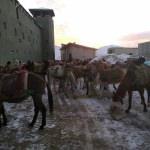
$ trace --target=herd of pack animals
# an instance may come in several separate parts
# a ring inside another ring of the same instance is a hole
[[[0,127],[7,125],[7,119],[3,102],[18,103],[24,100],[29,96],[32,96],[34,107],[34,115],[29,127],[33,127],[37,119],[39,111],[42,113],[42,121],[39,129],[43,129],[46,124],[46,108],[42,101],[42,95],[45,94],[45,88],[47,88],[48,101],[49,105],[49,109],[50,113],[53,113],[54,106],[53,105],[53,97],[61,91],[69,87],[73,95],[78,89],[79,91],[83,87],[86,91],[86,95],[89,95],[89,89],[91,89],[91,86],[99,86],[99,90],[108,90],[108,85],[112,84],[114,88],[114,92],[112,95],[112,101],[117,102],[123,104],[123,99],[128,92],[128,100],[129,98],[128,107],[126,111],[128,114],[131,108],[132,100],[132,91],[138,91],[141,97],[141,104],[143,104],[143,111],[147,113],[147,107],[150,102],[150,67],[146,66],[143,59],[140,58],[135,60],[122,63],[117,63],[112,65],[104,60],[94,61],[93,62],[89,60],[81,61],[77,60],[69,62],[61,61],[53,61],[33,62],[29,61],[24,64],[20,63],[14,67],[11,66],[11,62],[7,62],[6,66],[0,66]],[[148,94],[148,99],[145,103],[144,91],[145,89]],[[119,86],[116,88],[115,83]]]

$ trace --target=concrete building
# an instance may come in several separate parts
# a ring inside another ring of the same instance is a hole
[[[31,60],[38,61],[50,59],[54,59],[54,31],[53,18],[54,14],[53,10],[49,9],[32,9],[29,11],[33,14],[33,18],[17,0],[0,0],[0,64],[4,64],[8,60],[12,61],[16,59],[18,59],[24,61]]]
[[[75,43],[69,43],[67,44],[62,44],[62,46],[60,50],[61,50],[61,59],[64,60],[71,60],[78,59],[83,60],[93,58],[95,57],[95,53],[97,49],[81,45],[79,45]]]
[[[148,60],[150,60],[150,40],[149,42],[139,43],[138,46],[138,50],[139,56],[143,56]]]
[[[137,54],[138,56],[138,48],[134,48],[124,47],[111,47],[113,48],[109,48],[108,51],[109,54],[115,53],[116,54],[122,54],[122,53],[136,56]]]

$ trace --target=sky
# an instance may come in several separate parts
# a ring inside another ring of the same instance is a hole
[[[65,44],[69,42],[74,42],[78,44],[84,45],[96,48],[99,48],[106,45],[117,45],[129,47],[136,47],[140,43],[150,40],[150,10],[149,8],[150,4],[150,0],[18,0],[26,9],[33,8],[46,8],[53,9],[55,14],[54,20],[55,36],[55,44],[58,45]]]

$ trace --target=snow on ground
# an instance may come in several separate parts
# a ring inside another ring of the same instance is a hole
[[[111,99],[105,97],[99,98],[89,98],[84,96],[74,99],[71,96],[67,97],[62,94],[54,95],[55,109],[53,116],[47,113],[47,125],[43,131],[37,131],[40,124],[40,117],[32,130],[26,126],[32,118],[33,114],[33,104],[30,97],[24,102],[17,104],[9,104],[5,103],[8,119],[8,125],[0,130],[0,149],[5,150],[68,150],[150,150],[150,114],[149,112],[145,113],[142,111],[143,107],[140,103],[140,97],[138,93],[134,91],[133,100],[133,105],[130,114],[126,115],[122,120],[117,121],[112,119],[109,109],[111,103]],[[43,102],[47,105],[47,97],[45,94]],[[125,101],[124,108],[127,108],[127,96],[124,101]]]

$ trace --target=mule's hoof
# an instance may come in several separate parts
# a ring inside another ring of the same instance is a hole
[[[50,108],[49,111],[50,114],[53,114],[53,108]]]
[[[130,111],[128,109],[124,112],[129,113],[130,113]]]
[[[6,126],[7,126],[7,122],[4,122],[3,125]]]
[[[28,126],[30,128],[31,128],[35,125],[33,123],[29,123]]]
[[[44,128],[44,126],[40,126],[39,130],[43,130]]]
[[[53,111],[49,111],[49,115],[53,116],[51,115],[53,115]]]

